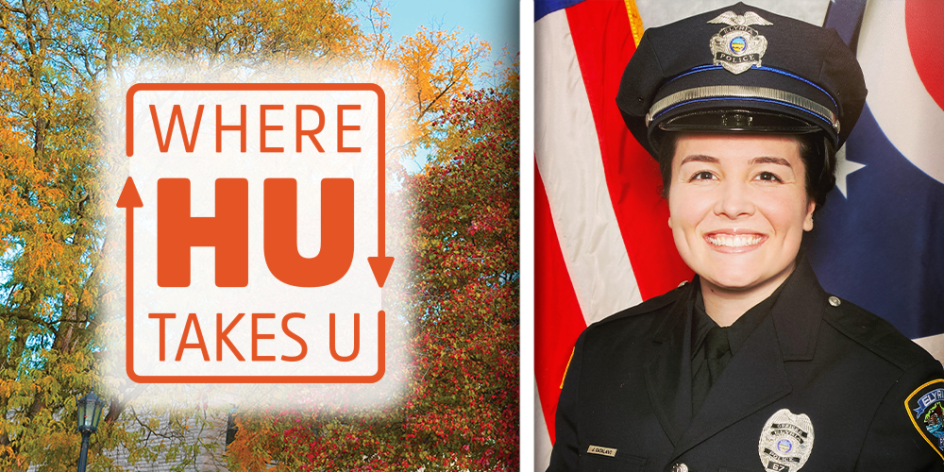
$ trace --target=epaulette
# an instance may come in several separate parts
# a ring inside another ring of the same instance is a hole
[[[924,349],[902,334],[889,322],[874,314],[842,298],[838,306],[829,306],[826,311],[825,320],[836,329],[872,352],[902,370],[906,370],[922,362],[934,361],[933,357]]]

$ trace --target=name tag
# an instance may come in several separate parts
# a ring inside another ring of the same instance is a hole
[[[617,453],[617,449],[591,445],[589,447],[587,452],[593,454],[603,455],[611,457],[615,457],[616,453]]]

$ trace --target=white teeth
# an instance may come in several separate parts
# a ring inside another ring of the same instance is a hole
[[[706,238],[712,245],[727,247],[740,247],[753,245],[758,243],[763,237],[756,235],[718,235],[716,236],[710,236]]]

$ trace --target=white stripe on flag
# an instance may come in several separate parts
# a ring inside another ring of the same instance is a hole
[[[535,24],[535,151],[538,168],[545,185],[555,227],[558,233],[563,256],[581,308],[588,325],[618,311],[638,304],[642,301],[607,188],[600,148],[593,117],[570,32],[565,10],[560,10],[544,17]]]
[[[534,471],[544,471],[549,467],[552,448],[547,426],[543,420],[543,415],[542,406],[539,393],[535,381],[535,392],[534,397],[535,401],[534,414],[535,422],[534,443],[535,447],[534,452]]]
[[[944,334],[939,334],[926,337],[915,339],[913,341],[925,349],[935,358],[944,364]]]

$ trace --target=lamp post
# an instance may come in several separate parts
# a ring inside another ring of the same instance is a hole
[[[79,461],[78,462],[78,472],[84,472],[86,471],[89,436],[97,430],[100,418],[105,402],[93,392],[89,393],[77,401],[77,430],[82,436],[82,443]]]

